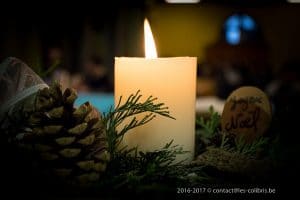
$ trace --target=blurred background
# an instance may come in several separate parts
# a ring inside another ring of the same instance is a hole
[[[178,0],[172,3],[172,0],[135,0],[130,1],[112,0],[100,2],[88,1],[75,3],[48,1],[29,3],[13,3],[2,6],[0,33],[0,60],[10,56],[18,57],[24,61],[37,72],[44,75],[45,81],[60,80],[64,87],[74,87],[80,92],[78,104],[89,99],[103,111],[107,111],[108,107],[113,104],[114,72],[114,56],[144,57],[143,32],[143,21],[146,16],[149,20],[155,40],[159,57],[194,56],[198,57],[198,72],[197,97],[203,99],[203,104],[198,104],[197,109],[208,109],[206,104],[214,104],[217,110],[221,111],[224,100],[233,90],[242,85],[251,85],[259,87],[267,93],[272,100],[273,105],[298,105],[300,86],[299,82],[300,56],[300,3],[295,0],[246,0],[242,1],[234,0],[194,0],[194,4]],[[280,106],[284,109],[296,109],[292,106]]]

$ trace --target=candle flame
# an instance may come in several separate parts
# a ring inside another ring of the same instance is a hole
[[[147,19],[145,19],[144,22],[144,30],[145,46],[145,54],[146,58],[157,58],[157,53],[153,36],[149,23]]]

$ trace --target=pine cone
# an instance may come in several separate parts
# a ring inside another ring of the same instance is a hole
[[[75,109],[73,104],[77,97],[76,90],[67,88],[63,93],[61,87],[58,83],[54,83],[49,88],[45,88],[41,90],[36,94],[34,108],[30,113],[26,113],[26,118],[23,122],[22,127],[18,127],[16,134],[10,134],[11,139],[17,146],[27,150],[31,155],[34,155],[35,160],[39,167],[47,172],[49,172],[67,183],[84,185],[92,183],[99,180],[100,176],[106,169],[110,156],[107,150],[107,144],[105,128],[100,113],[88,102]]]

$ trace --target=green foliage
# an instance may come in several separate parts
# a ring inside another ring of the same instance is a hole
[[[257,139],[252,142],[246,142],[244,138],[245,137],[237,137],[235,140],[236,150],[238,153],[250,156],[255,156],[257,152],[263,148],[263,147],[269,143],[268,138],[262,137],[261,137]]]
[[[186,153],[179,145],[173,145],[173,141],[171,141],[161,148],[150,152],[142,152],[135,148],[130,149],[127,147],[120,148],[120,144],[126,133],[133,128],[144,125],[155,118],[156,114],[164,116],[169,118],[174,119],[169,113],[168,108],[162,103],[154,103],[158,99],[151,96],[142,102],[138,101],[143,97],[138,92],[129,96],[125,103],[121,105],[121,97],[115,109],[111,108],[109,112],[104,114],[103,119],[106,125],[107,137],[109,148],[112,158],[107,168],[107,171],[103,181],[99,184],[103,187],[111,187],[115,189],[126,188],[136,189],[142,187],[149,186],[153,187],[153,183],[162,184],[169,186],[173,185],[173,187],[189,183],[197,183],[201,180],[209,180],[206,174],[201,170],[203,168],[184,164],[184,161],[176,161],[176,156]],[[147,113],[141,119],[134,116],[141,113]],[[127,124],[123,125],[126,119],[130,119]],[[214,124],[209,124],[210,128],[213,128]]]
[[[200,129],[203,129],[201,136],[208,139],[214,137],[217,132],[217,130],[220,124],[220,115],[216,112],[214,110],[212,106],[210,106],[209,111],[209,117],[206,121],[203,116],[199,117],[200,118],[196,120],[196,124],[202,128]]]
[[[172,141],[166,144],[162,149],[151,152],[145,152],[147,153],[139,152],[139,156],[141,164],[145,167],[143,171],[147,173],[152,171],[153,167],[156,168],[156,167],[161,168],[167,168],[176,165],[180,165],[184,161],[180,161],[175,164],[174,163],[177,155],[187,153],[187,151],[183,151],[182,147],[181,147],[177,145],[172,145],[173,141],[172,139]]]
[[[230,150],[229,138],[227,137],[225,133],[220,134],[222,135],[221,138],[221,143],[220,148],[226,150]]]
[[[217,112],[215,112],[212,106],[210,106],[208,114],[208,116],[197,116],[196,121],[196,133],[195,138],[196,142],[195,151],[196,155],[200,155],[199,154],[204,152],[207,146],[211,145],[216,143],[217,142],[212,140],[220,138],[219,137],[220,116]]]
[[[269,138],[263,137],[261,137],[251,142],[247,142],[243,136],[238,137],[234,136],[235,137],[230,137],[228,133],[222,133],[221,136],[221,143],[220,148],[229,152],[236,152],[236,153],[250,157],[256,157],[258,153],[260,153],[263,149],[267,148],[270,144]],[[271,147],[270,150],[272,149]]]
[[[169,115],[168,107],[167,107],[162,103],[154,103],[158,99],[151,96],[144,101],[143,102],[139,102],[142,96],[138,93],[141,91],[137,91],[136,94],[130,95],[125,103],[121,105],[122,96],[119,101],[115,109],[111,108],[109,112],[104,114],[103,120],[106,125],[107,137],[109,147],[108,149],[112,156],[115,156],[116,152],[120,151],[125,149],[118,150],[118,148],[125,134],[130,130],[139,126],[141,126],[147,123],[156,117],[156,114],[170,118],[175,119]],[[120,125],[123,125],[124,120],[130,118],[130,122],[128,124],[124,125],[122,129],[118,129]],[[140,120],[135,116],[142,113],[146,113]]]
[[[136,187],[141,183],[145,184],[149,184],[158,181],[167,181],[168,179],[177,177],[180,175],[177,170],[183,166],[182,163],[184,161],[175,162],[176,155],[187,153],[181,149],[183,148],[176,145],[172,145],[173,140],[160,149],[150,152],[136,152],[132,156],[132,152],[127,151],[117,152],[113,160],[109,164],[107,173],[114,176],[109,176],[111,182],[118,183],[114,186],[119,188],[124,187]]]

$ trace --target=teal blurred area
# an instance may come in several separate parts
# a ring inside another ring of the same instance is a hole
[[[78,97],[76,101],[75,102],[75,106],[79,107],[82,104],[88,101],[99,111],[102,113],[107,113],[111,107],[114,107],[114,94],[112,93],[94,92],[80,92],[79,94],[78,92]]]

